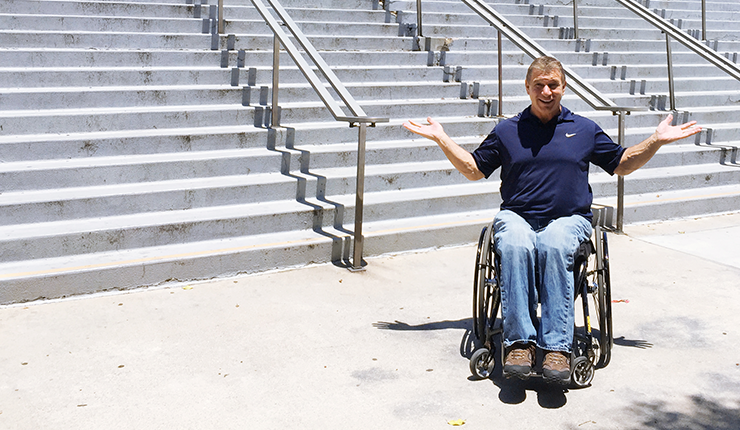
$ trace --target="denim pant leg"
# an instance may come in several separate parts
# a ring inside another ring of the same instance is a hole
[[[580,243],[590,237],[591,231],[591,222],[582,216],[575,215],[554,220],[536,234],[537,263],[539,268],[539,276],[541,311],[541,319],[537,342],[541,349],[571,353],[572,346],[574,323],[574,258]]]
[[[504,346],[508,347],[517,342],[534,343],[537,339],[537,293],[535,273],[535,250],[536,238],[535,233],[529,223],[515,213],[507,210],[501,210],[494,219],[494,238],[497,252],[500,257],[501,267],[499,278],[501,290],[501,306],[503,322],[503,330]]]

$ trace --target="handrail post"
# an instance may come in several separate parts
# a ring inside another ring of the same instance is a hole
[[[624,215],[624,177],[618,174],[617,187],[617,217],[616,224],[617,232],[623,233]],[[618,111],[618,144],[623,147],[625,142],[625,132],[626,128],[625,123],[625,119],[626,111]]]
[[[501,31],[497,31],[497,38],[498,60],[498,116],[503,116],[503,83],[502,85],[503,78],[503,74],[502,63],[503,59],[502,52],[502,36]]]
[[[224,20],[224,15],[223,6],[224,0],[218,0],[218,33],[221,34],[225,33]]]
[[[675,91],[674,85],[673,64],[672,58],[671,39],[668,33],[664,33],[666,34],[666,44],[667,62],[668,76],[669,96],[670,110],[675,112],[676,108]]]
[[[574,25],[574,37],[576,40],[579,38],[578,21],[578,15],[577,0],[573,0],[573,15],[574,21],[573,19]]]
[[[363,271],[362,258],[364,241],[362,233],[363,219],[364,195],[365,163],[365,157],[366,135],[367,123],[360,121],[358,125],[358,143],[357,166],[356,191],[354,233],[354,244],[352,265],[350,271]]]
[[[334,90],[344,102],[347,108],[352,112],[352,116],[345,116],[343,110],[284,31],[281,29],[281,25],[260,0],[251,0],[251,2],[274,33],[272,86],[273,85],[271,127],[278,127],[280,110],[278,102],[279,84],[279,59],[281,46],[295,63],[336,121],[347,121],[352,126],[359,125],[358,148],[357,187],[355,217],[355,228],[353,264],[349,265],[349,270],[363,270],[362,263],[363,240],[362,233],[364,190],[365,160],[366,132],[368,124],[390,122],[388,118],[368,117],[362,108],[346,89],[312,45],[277,0],[268,0],[272,8],[302,47],[304,52],[321,72]]]
[[[705,41],[707,40],[706,35],[706,0],[702,0],[701,6],[702,8],[702,40]]]
[[[277,36],[274,34],[273,53],[272,89],[271,127],[269,128],[274,128],[279,126],[279,109],[278,105],[279,81],[279,70],[280,42]]]
[[[417,0],[416,2],[417,16],[417,25],[418,37],[423,37],[422,26],[422,4],[421,0]]]

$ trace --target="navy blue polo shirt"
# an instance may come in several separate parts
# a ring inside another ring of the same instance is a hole
[[[595,122],[573,113],[561,105],[561,113],[545,125],[530,112],[531,105],[515,117],[500,122],[472,155],[479,169],[487,178],[500,166],[502,208],[513,211],[526,219],[548,220],[576,214],[591,219],[592,192],[588,180],[589,163],[593,163],[612,175],[621,160],[624,149],[613,141]]]

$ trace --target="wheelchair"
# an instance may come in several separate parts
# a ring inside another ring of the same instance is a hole
[[[593,378],[595,369],[606,367],[610,361],[613,342],[611,308],[611,291],[607,239],[606,232],[600,225],[594,225],[592,239],[581,242],[574,261],[575,301],[582,304],[575,306],[576,319],[571,360],[571,383],[576,389],[589,386]],[[470,369],[474,376],[483,379],[492,377],[497,362],[503,368],[504,357],[502,320],[499,315],[500,301],[499,277],[500,267],[499,257],[494,250],[493,235],[493,222],[482,229],[478,245],[473,290],[473,332],[479,346],[473,353],[470,359]],[[533,377],[541,377],[540,365],[533,368]],[[583,319],[579,321],[579,306],[582,311]],[[590,318],[592,314],[597,315],[595,321]]]

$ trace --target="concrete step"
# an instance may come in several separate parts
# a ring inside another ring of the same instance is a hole
[[[200,17],[195,13],[188,16],[175,17],[169,14],[160,17],[156,8],[149,10],[140,5],[140,10],[130,15],[113,15],[67,14],[50,11],[46,13],[0,13],[0,27],[5,29],[18,28],[29,30],[56,30],[75,31],[93,28],[102,32],[154,32],[177,33],[201,32],[204,27],[202,20],[210,17],[210,8],[216,6],[202,5]],[[326,25],[322,26],[317,24],[324,23],[341,30],[346,24],[355,23],[351,28],[362,31],[361,23],[369,28],[380,26],[394,28],[392,34],[397,32],[397,22],[385,23],[385,12],[347,9],[325,9],[291,8],[286,10],[293,20],[298,23],[305,33],[326,32]],[[228,7],[224,11],[226,33],[253,32],[262,33],[262,27],[266,32],[270,31],[257,11],[251,6],[238,8]]]
[[[3,122],[3,131],[8,134],[71,133],[79,133],[91,130],[104,131],[154,129],[164,124],[170,127],[191,127],[208,126],[216,124],[229,125],[244,125],[253,124],[255,119],[254,108],[237,105],[201,105],[197,106],[174,106],[84,109],[52,109],[40,111],[23,110],[19,111],[0,111],[0,116]]]
[[[88,131],[61,135],[51,134],[0,135],[0,158],[5,162],[73,158],[95,156],[112,156],[130,154],[152,154],[178,152],[220,150],[225,149],[266,147],[268,142],[268,130],[250,125],[229,127],[221,126],[194,128],[162,128],[146,130],[114,131],[110,132],[98,131]],[[340,130],[336,133],[341,135]]]
[[[496,29],[483,23],[478,25],[425,25],[423,29],[426,37],[448,37],[475,40],[481,37],[496,37]],[[580,38],[601,39],[615,39],[636,38],[648,40],[665,40],[660,31],[652,28],[621,28],[615,29],[579,27],[579,34]],[[559,39],[560,27],[570,27],[573,23],[558,23],[554,26],[555,20],[548,18],[549,25],[545,26],[545,17],[541,17],[542,21],[541,25],[521,27],[530,37],[537,39]]]
[[[372,10],[373,0],[322,0],[315,2],[307,2],[304,0],[281,0],[280,3],[285,8],[303,8],[301,7],[312,8],[345,9],[351,9]],[[238,5],[245,5],[241,0],[226,0],[225,5],[229,6]]]
[[[14,65],[19,69],[29,69],[45,67],[68,68],[76,68],[91,67],[95,68],[168,67],[220,67],[227,68],[236,67],[238,63],[238,51],[228,51],[228,58],[224,66],[221,61],[222,52],[208,49],[172,50],[150,50],[144,51],[136,49],[106,50],[26,48],[12,49],[0,48],[0,63],[6,66]],[[426,64],[428,52],[396,51],[372,51],[321,51],[321,56],[331,66],[345,65],[384,66],[394,65],[415,66]],[[266,51],[249,50],[244,52],[244,65],[248,67],[272,67],[272,50]],[[280,60],[281,67],[295,65],[287,52],[281,51]]]
[[[150,181],[164,181],[182,178],[203,178],[223,176],[260,174],[281,171],[281,155],[262,148],[209,151],[194,151],[179,153],[130,155],[107,157],[87,157],[71,159],[9,162],[0,164],[0,175],[3,179],[3,189],[13,191],[32,190],[63,187],[77,187],[122,184]]]
[[[381,51],[404,50],[411,50],[413,46],[413,37],[406,37],[363,35],[356,36],[350,35],[338,38],[332,35],[311,35],[307,34],[311,42],[317,50],[347,50],[351,51],[372,50]],[[273,37],[268,35],[256,34],[236,34],[234,39],[236,49],[255,50],[267,50],[272,49],[273,43]],[[221,37],[220,49],[227,49],[227,37]]]
[[[157,16],[177,18],[193,18],[194,4],[188,4],[184,1],[173,2],[169,0],[160,2],[138,1],[133,2],[123,1],[81,1],[71,0],[67,1],[61,0],[36,1],[24,0],[5,0],[3,12],[11,14],[42,14],[65,15],[110,16],[128,17],[135,16]]]
[[[196,47],[207,48],[211,46],[211,36],[207,34],[200,34],[200,28],[195,26],[192,33],[180,33],[176,34],[164,33],[114,32],[103,33],[96,31],[82,31],[68,32],[54,31],[0,30],[0,46],[7,48],[28,48],[33,47],[56,48],[86,48],[111,49],[128,48],[135,46],[141,49],[192,49]]]
[[[386,12],[382,10],[371,10],[371,4],[366,4],[362,6],[342,3],[337,7],[322,6],[324,2],[309,4],[304,3],[294,7],[285,6],[285,2],[281,2],[288,14],[294,21],[337,22],[382,23],[386,23]],[[234,21],[263,19],[259,13],[250,2],[233,3],[226,2],[224,9],[224,18],[227,24]],[[269,4],[265,2],[265,6],[269,8]]]
[[[313,21],[302,21],[297,17],[293,18],[303,33],[311,37],[341,34],[356,36],[397,37],[399,34],[399,25],[395,23],[375,22],[351,22],[352,15],[347,16],[345,20],[343,15],[338,14],[330,21],[315,22]],[[273,35],[272,31],[261,18],[253,20],[230,20],[225,22],[225,32],[231,34],[260,34]]]
[[[228,85],[231,81],[231,71],[214,65],[209,67],[185,67],[181,66],[167,67],[105,67],[85,68],[81,67],[37,68],[32,69],[7,67],[0,69],[0,78],[3,78],[3,86],[7,88],[62,87],[84,87],[153,85],[157,86],[174,85]],[[291,74],[286,72],[286,81],[290,83]],[[296,81],[301,72],[297,72],[292,74]]]
[[[86,131],[92,126],[97,131],[127,130],[156,128],[164,122],[169,126],[196,127],[218,124],[226,126],[232,125],[263,124],[266,119],[266,106],[219,105],[192,105],[138,106],[119,108],[26,110],[0,111],[0,118],[3,118],[3,131],[8,134],[35,134],[50,131],[61,133],[74,133]],[[439,99],[393,100],[360,100],[361,104],[368,115],[395,118],[402,118],[431,115],[441,116],[448,112],[466,116],[476,115],[478,111],[478,100],[457,98],[447,100],[447,106],[439,106]],[[322,103],[318,102],[281,103],[282,112],[281,117],[286,124],[328,120],[332,118]]]
[[[153,17],[121,16],[104,16],[28,14],[16,14],[0,13],[0,29],[23,29],[27,31],[81,31],[93,29],[99,32],[186,33],[201,33],[203,28],[201,20],[192,17],[182,18],[165,17],[161,18]]]
[[[319,122],[315,123],[303,123],[300,128],[279,129],[280,136],[271,139],[269,130],[251,125],[237,126],[219,126],[196,128],[188,128],[102,132],[87,132],[64,135],[0,135],[0,158],[6,162],[29,160],[57,159],[96,156],[110,156],[132,154],[159,154],[172,152],[207,151],[240,148],[287,146],[301,147],[307,145],[314,147],[329,144],[342,144],[357,145],[357,130],[338,122]],[[466,136],[477,135],[481,139],[491,131],[496,119],[472,117],[451,117],[439,116],[438,120],[443,123],[447,132],[454,136]],[[408,139],[410,134],[400,127],[404,119],[383,123],[369,130],[368,136],[379,141]],[[326,139],[327,134],[333,139]]]
[[[141,49],[191,49],[199,47],[206,49],[212,47],[210,34],[201,34],[202,27],[197,33],[160,33],[114,32],[103,33],[91,31],[62,32],[50,31],[0,30],[0,43],[7,48],[85,48],[94,47],[100,49],[125,49],[131,46],[135,46]],[[368,35],[352,36],[340,38],[330,35],[310,35],[312,44],[319,50],[410,50],[413,44],[412,38]],[[256,34],[236,34],[234,40],[236,49],[261,50],[272,49],[273,37],[265,32]],[[227,49],[229,45],[229,35],[223,35],[219,38],[218,49]]]
[[[91,128],[98,131],[155,129],[164,123],[171,127],[200,127],[218,124],[225,126],[252,125],[264,125],[269,118],[266,107],[260,106],[224,105],[169,106],[153,106],[117,108],[75,109],[52,109],[41,111],[24,110],[18,111],[0,111],[0,117],[3,122],[3,131],[8,134],[34,134],[50,132],[63,133],[81,133]],[[450,100],[447,106],[440,107],[438,98],[407,103],[402,100],[393,101],[385,100],[366,100],[361,103],[368,115],[397,118],[424,116],[428,114],[439,116],[447,112],[463,116],[472,116],[478,113],[478,100],[462,99]],[[332,120],[331,115],[321,102],[282,103],[282,124],[294,126],[299,123]]]
[[[94,68],[168,67],[181,66],[186,64],[190,67],[200,68],[218,66],[221,60],[221,52],[202,49],[172,50],[154,49],[145,51],[140,49],[95,50],[87,48],[40,48],[0,48],[0,61],[4,68],[13,65],[17,70],[41,68],[81,68],[90,67]],[[236,51],[230,57],[230,64],[236,64]]]
[[[520,10],[518,14],[508,14],[507,19],[518,27],[558,27],[562,26],[573,27],[572,5],[564,8],[552,9],[547,13],[547,25],[545,25],[545,15],[531,15],[525,10]],[[619,14],[615,8],[615,15],[607,16],[590,16],[579,9],[578,27],[584,29],[602,27],[647,29],[652,28],[643,20],[630,12]],[[471,11],[457,14],[443,13],[430,13],[424,12],[422,21],[423,27],[451,25],[458,26],[466,26],[471,24],[487,26],[487,22],[477,14]],[[402,14],[402,22],[416,23],[417,18],[414,10]],[[554,22],[554,17],[558,18]]]
[[[24,223],[45,223],[94,217],[103,217],[151,212],[174,211],[234,204],[246,204],[271,201],[280,198],[287,200],[296,196],[296,179],[277,173],[261,173],[263,174],[186,178],[154,182],[113,184],[73,187],[66,183],[64,188],[5,192],[0,197],[0,217],[5,225]]]
[[[214,86],[172,86],[96,87],[46,87],[15,89],[0,89],[0,102],[8,110],[34,109],[42,106],[46,109],[63,109],[69,106],[74,106],[78,108],[152,106],[183,105],[199,105],[204,103],[221,104],[234,104],[240,102],[242,95],[242,89],[228,85]],[[288,94],[290,88],[285,88]]]
[[[639,170],[625,177],[625,194],[661,193],[669,191],[689,190],[697,190],[701,188],[740,184],[740,170],[735,166],[713,163],[701,165],[658,167],[647,167]]]
[[[686,218],[735,211],[740,203],[740,187],[736,184],[696,189],[691,189],[641,194],[629,194],[625,196],[624,223],[631,223]],[[612,205],[616,203],[614,198],[595,199],[598,204]]]
[[[258,88],[244,88],[227,85],[217,86],[189,86],[104,87],[92,88],[69,87],[51,88],[47,87],[28,89],[0,89],[0,104],[9,110],[35,109],[39,106],[49,109],[62,109],[70,105],[79,108],[148,106],[222,104],[249,103],[242,98],[248,93],[251,104],[270,103],[271,88],[267,87],[265,92]],[[355,83],[346,82],[345,86],[356,100],[403,100],[426,97],[433,94],[446,98],[460,97],[461,83],[400,82]],[[280,100],[307,101],[321,101],[314,89],[309,84],[282,84],[279,89]]]

